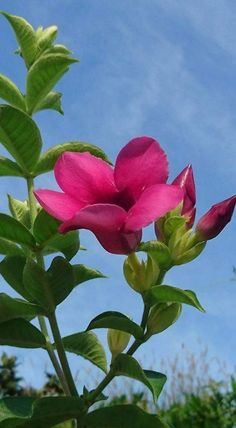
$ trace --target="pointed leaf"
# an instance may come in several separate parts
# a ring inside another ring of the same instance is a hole
[[[35,327],[29,322],[21,318],[17,319],[14,319],[0,324],[0,344],[3,345],[19,347],[26,348],[45,348],[46,342],[44,335]]]
[[[81,264],[75,264],[77,265],[73,265],[73,268],[75,280],[75,286],[76,286],[82,283],[93,279],[106,278],[108,278],[99,271],[86,266]]]
[[[149,254],[152,259],[160,266],[164,268],[170,267],[169,266],[171,262],[171,256],[169,248],[163,243],[160,241],[147,241],[149,242],[144,242],[139,245],[138,250],[139,251],[143,251]]]
[[[24,18],[17,16],[11,15],[5,12],[0,13],[8,20],[14,31],[21,50],[22,55],[28,68],[34,60],[36,54],[37,48],[37,42],[35,32],[33,28]]]
[[[184,303],[192,306],[203,312],[205,312],[203,307],[201,305],[194,292],[190,290],[185,290],[167,285],[159,285],[151,288],[151,289],[144,293],[144,297],[145,301],[151,305],[158,303],[167,302]]]
[[[55,252],[62,252],[69,261],[78,251],[80,246],[79,240],[79,236],[78,231],[72,231],[64,235],[58,233],[58,229],[60,222],[48,214],[42,209],[38,214],[35,221],[33,231],[35,237],[41,248],[45,254],[49,254]]]
[[[140,339],[143,337],[143,332],[142,328],[123,314],[119,312],[113,311],[104,312],[93,319],[89,324],[86,330],[90,330],[98,328],[109,328],[122,331],[129,333],[135,337],[135,338]]]
[[[0,176],[12,176],[23,177],[24,175],[22,171],[18,165],[14,162],[9,159],[2,156],[0,156]]]
[[[3,238],[0,238],[0,254],[5,255],[23,255],[23,253],[22,251],[17,245],[10,241]]]
[[[108,159],[105,153],[98,147],[94,145],[77,141],[69,142],[62,144],[57,145],[51,148],[47,151],[41,155],[38,163],[35,168],[35,174],[39,175],[53,170],[54,167],[57,160],[60,156],[62,154],[66,151],[79,152],[89,152],[93,155],[102,159],[108,162]]]
[[[58,53],[67,55],[71,55],[72,54],[71,50],[68,49],[65,45],[61,44],[55,44],[44,52],[45,54],[48,53]]]
[[[69,420],[81,417],[83,410],[84,412],[83,401],[78,397],[45,397],[41,398],[29,397],[8,397],[0,400],[0,427],[7,428],[48,428],[53,427],[59,423]]]
[[[6,101],[13,106],[21,110],[25,111],[26,109],[25,101],[23,95],[13,81],[7,77],[1,74],[0,75],[0,98],[4,99]]]
[[[90,332],[84,332],[73,334],[62,339],[66,351],[71,352],[77,355],[79,355],[88,360],[106,373],[107,369],[107,365],[106,356],[105,352],[100,342],[97,337],[94,333],[89,331]]]
[[[21,223],[17,220],[6,214],[0,213],[0,237],[16,243],[25,245],[29,247],[33,247],[37,244],[36,243],[33,236],[29,230]]]
[[[44,315],[43,309],[38,306],[24,301],[19,299],[13,298],[4,293],[0,293],[0,323],[8,321],[12,319],[21,318],[31,319],[39,315]]]
[[[35,110],[35,112],[48,109],[54,110],[64,115],[61,104],[61,100],[62,94],[59,92],[54,92],[52,91],[47,95],[37,107]]]
[[[74,59],[62,54],[48,54],[42,56],[33,64],[28,73],[27,79],[26,92],[26,99],[27,109],[30,114],[37,110],[38,105],[39,105],[53,88],[56,84],[69,68],[69,66],[78,61]]]
[[[0,141],[15,159],[24,172],[29,173],[37,162],[40,154],[42,144],[40,132],[35,122],[27,115],[23,112],[8,105],[2,105],[0,108]]]
[[[39,266],[35,261],[29,258],[26,262],[23,272],[23,282],[25,290],[32,296],[33,300],[41,306],[47,311],[55,310],[55,303],[51,292],[51,288],[48,275],[46,271]]]
[[[114,406],[111,406],[98,409],[91,412],[86,416],[85,420],[85,424],[86,428],[140,428],[167,428],[167,425],[158,418],[158,416],[146,413],[140,408],[134,405],[118,405]]]
[[[39,55],[48,48],[51,47],[51,46],[57,35],[58,30],[57,26],[53,25],[44,29],[40,28],[38,29],[42,31],[36,31],[37,41],[38,51],[38,55]]]
[[[47,272],[47,276],[50,284],[51,291],[55,305],[59,304],[66,299],[66,297],[70,294],[74,287],[74,277],[73,268],[67,260],[62,257],[56,257],[52,262]]]
[[[26,263],[26,259],[25,257],[16,255],[17,256],[11,256],[5,257],[3,261],[0,264],[0,272],[3,277],[5,280],[13,289],[27,300],[32,301],[32,297],[30,293],[26,291],[23,282],[23,271]]]
[[[13,217],[20,222],[29,229],[30,229],[31,224],[28,203],[27,201],[21,201],[14,198],[10,195],[8,195],[8,198],[9,208]]]
[[[119,354],[115,359],[112,365],[112,369],[116,372],[116,376],[125,376],[137,380],[141,382],[148,387],[153,396],[154,403],[155,403],[162,390],[167,378],[163,374],[152,371],[148,371],[144,372],[138,362],[132,356],[125,354]]]

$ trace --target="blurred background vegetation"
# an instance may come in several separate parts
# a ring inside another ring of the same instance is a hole
[[[236,428],[236,373],[228,373],[224,363],[214,358],[210,357],[207,348],[202,348],[197,356],[190,352],[183,344],[181,351],[174,359],[161,362],[161,371],[167,373],[169,381],[167,386],[164,390],[158,406],[154,406],[149,393],[128,382],[113,382],[108,392],[108,400],[97,404],[97,406],[106,406],[106,404],[124,404],[133,403],[150,412],[160,414],[172,428]],[[63,393],[57,378],[54,374],[45,372],[45,384],[39,389],[25,385],[24,379],[18,376],[19,364],[17,357],[3,353],[0,358],[0,396],[48,396],[59,395]],[[57,426],[57,428],[72,428],[73,424],[69,422]],[[212,367],[214,367],[214,376],[212,376]]]

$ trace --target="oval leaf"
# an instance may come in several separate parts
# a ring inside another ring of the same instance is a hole
[[[86,266],[81,264],[75,264],[77,265],[73,265],[74,276],[75,280],[75,286],[76,286],[82,283],[93,279],[106,278],[106,276],[104,275],[99,271]]]
[[[37,50],[37,41],[34,29],[24,18],[17,16],[11,15],[5,12],[0,12],[9,22],[13,29],[20,47],[20,50],[25,61],[27,68],[31,65],[34,60]]]
[[[61,104],[61,100],[62,94],[59,92],[54,92],[52,91],[46,96],[40,104],[38,104],[36,110],[35,108],[35,112],[48,109],[57,111],[58,112],[64,115]]]
[[[21,318],[31,319],[39,315],[44,315],[43,309],[36,305],[29,303],[25,302],[25,301],[13,298],[4,293],[0,293],[0,323],[8,321],[12,319]]]
[[[0,324],[0,344],[3,345],[19,347],[26,348],[45,348],[46,342],[44,335],[35,327],[27,321],[23,319],[19,318],[20,319],[14,319]]]
[[[37,244],[36,243],[33,236],[29,230],[21,223],[17,220],[6,214],[0,213],[0,237],[16,243],[25,245],[29,247],[33,247]]]
[[[3,238],[0,238],[0,254],[5,255],[18,255],[23,254],[22,250],[15,244],[12,242]]]
[[[10,195],[8,195],[8,202],[9,208],[13,217],[20,222],[29,229],[30,229],[31,224],[30,217],[30,213],[28,203],[27,201],[21,201],[14,198]]]
[[[132,356],[125,354],[119,354],[115,359],[112,365],[112,368],[115,372],[116,376],[125,376],[137,380],[141,382],[148,387],[153,396],[154,403],[155,403],[160,394],[167,379],[165,375],[163,374],[152,371],[144,371],[136,360]]]
[[[160,286],[155,286],[151,288],[151,289],[144,293],[144,297],[145,301],[151,305],[158,303],[167,302],[180,303],[184,303],[192,306],[203,312],[205,312],[204,308],[201,305],[194,292],[190,290],[185,290],[167,285],[158,285]]]
[[[22,171],[18,165],[14,162],[9,159],[2,156],[0,156],[0,176],[14,176],[23,177],[24,175]]]
[[[0,264],[0,272],[3,277],[5,280],[13,289],[27,300],[32,301],[32,297],[31,294],[26,291],[23,284],[23,272],[26,262],[26,258],[22,256],[7,256]]]
[[[78,397],[45,397],[41,398],[29,397],[8,397],[0,400],[0,426],[7,428],[50,428],[60,423],[71,419],[80,418],[84,409],[82,400]]]
[[[105,407],[93,411],[86,416],[85,420],[85,424],[86,428],[97,428],[99,427],[106,428],[167,428],[167,425],[160,420],[156,415],[149,414],[145,412],[140,408],[134,405],[117,405],[115,406]]]
[[[141,339],[143,336],[143,332],[142,328],[123,314],[119,312],[113,311],[108,311],[99,315],[92,320],[89,324],[86,330],[90,330],[100,328],[109,328],[126,332],[131,334],[137,339]]]
[[[74,59],[62,54],[47,54],[42,56],[33,64],[28,73],[27,79],[26,90],[26,98],[27,110],[29,114],[32,114],[42,102],[58,81],[65,73],[69,68],[69,66],[78,61]]]
[[[77,355],[79,355],[88,360],[106,373],[107,369],[107,365],[106,356],[105,352],[100,342],[97,337],[94,333],[89,331],[90,332],[84,332],[73,334],[62,339],[66,351],[71,352]]]
[[[88,152],[95,156],[100,158],[108,162],[108,159],[105,153],[98,147],[94,145],[77,141],[72,142],[65,142],[67,143],[57,145],[49,149],[49,150],[42,154],[37,165],[35,169],[35,174],[39,175],[51,171],[54,167],[56,162],[60,155],[66,151],[77,152]]]
[[[29,173],[37,162],[40,154],[42,144],[40,132],[35,122],[27,115],[23,112],[10,106],[4,105],[0,105],[0,141],[15,159],[24,172]]]
[[[4,99],[6,101],[13,106],[21,110],[25,111],[26,106],[25,105],[25,101],[23,95],[13,81],[7,77],[1,74],[0,75],[0,98]]]
[[[55,304],[51,291],[50,283],[49,282],[49,278],[46,271],[33,260],[32,259],[28,259],[23,270],[23,281],[24,287],[27,293],[29,293],[32,297],[33,301],[35,301],[46,310],[54,310]]]
[[[47,276],[49,281],[51,293],[52,293],[55,305],[57,305],[64,301],[66,297],[70,294],[74,287],[74,277],[73,268],[67,260],[62,257],[56,257],[52,262],[47,272]]]

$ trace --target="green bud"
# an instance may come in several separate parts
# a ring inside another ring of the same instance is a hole
[[[151,309],[147,323],[147,331],[150,336],[154,334],[160,333],[169,327],[176,322],[180,315],[182,309],[182,305],[178,303],[158,303]]]
[[[175,232],[171,237],[168,244],[173,262],[176,265],[187,263],[198,257],[204,248],[206,244],[204,241],[200,242],[196,239],[196,235],[191,229],[187,231],[182,227]]]
[[[125,278],[128,284],[136,291],[142,294],[144,291],[148,290],[151,286],[156,284],[160,271],[159,267],[148,254],[146,262],[145,260],[140,261],[135,253],[131,253],[127,258],[124,263],[123,270]]]
[[[113,360],[116,356],[124,351],[128,344],[131,336],[129,333],[118,330],[112,329],[108,329],[107,336],[107,340],[110,351],[112,355]]]

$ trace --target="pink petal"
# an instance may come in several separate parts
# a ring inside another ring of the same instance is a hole
[[[65,221],[68,220],[75,215],[76,212],[80,210],[81,207],[79,202],[70,196],[60,192],[49,190],[39,189],[33,193],[40,204],[45,210],[48,213],[59,220]]]
[[[127,217],[124,230],[128,232],[129,231],[134,231],[139,230],[161,217],[173,209],[182,201],[183,197],[183,191],[180,187],[166,184],[158,184],[148,188],[142,193],[140,197],[136,203],[130,210]]]
[[[117,232],[101,232],[95,234],[100,243],[103,247],[107,251],[114,254],[128,254],[135,251],[141,240],[142,234],[141,230],[136,232],[129,233]]]
[[[125,220],[127,216],[127,212],[122,208],[116,205],[108,204],[96,204],[94,205],[90,205],[86,207],[81,209],[74,217],[67,221],[63,223],[60,227],[60,232],[65,233],[69,231],[74,229],[78,229],[82,228],[91,230],[94,233],[103,233],[118,232],[123,227]]]
[[[108,202],[112,202],[114,196],[117,192],[117,190],[114,183],[113,170],[111,166],[101,159],[94,156],[87,152],[82,153],[68,152],[64,152],[60,157],[56,163],[54,170],[55,176],[58,183],[62,190],[69,195],[75,198],[84,206],[98,202],[103,203]]]
[[[158,183],[165,183],[168,177],[168,162],[165,153],[162,149],[157,141],[150,137],[144,137],[146,136],[133,139],[121,150],[117,158],[114,171],[115,183],[120,192],[127,190],[132,196],[135,201],[136,201],[144,189]]]
[[[172,183],[173,185],[177,185],[184,189],[184,196],[182,214],[185,214],[192,210],[195,205],[196,201],[196,194],[195,185],[192,167],[191,165],[188,165],[174,180]]]

